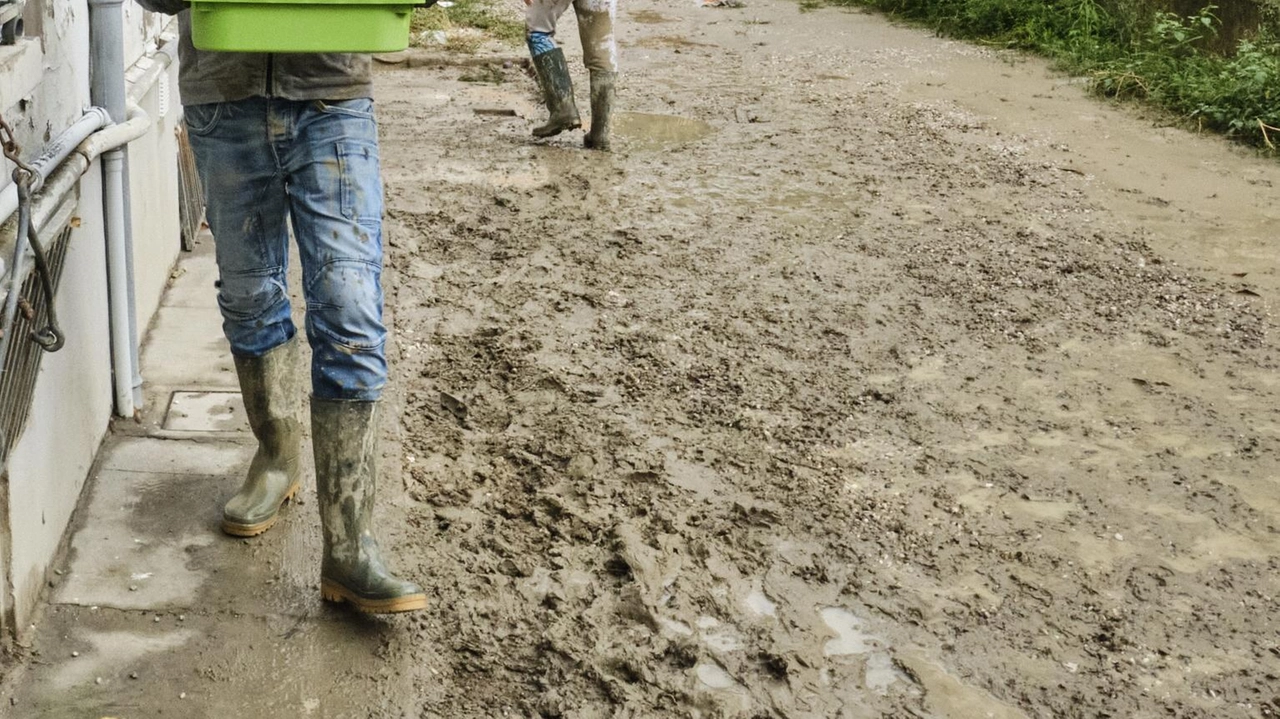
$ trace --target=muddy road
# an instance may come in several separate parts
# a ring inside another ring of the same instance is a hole
[[[387,634],[381,655],[399,668],[404,695],[390,696],[383,713],[451,717],[1262,717],[1280,715],[1280,452],[1280,377],[1274,345],[1278,166],[1240,150],[1106,106],[1038,64],[893,26],[874,16],[760,0],[733,11],[664,0],[621,10],[623,64],[618,153],[582,153],[577,132],[540,145],[528,140],[534,85],[520,71],[470,68],[389,67],[379,78],[389,219],[388,297],[392,313],[405,529],[392,535],[401,566],[426,584],[434,609]]]

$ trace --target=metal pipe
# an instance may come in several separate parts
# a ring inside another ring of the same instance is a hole
[[[77,154],[84,156],[91,162],[107,152],[122,147],[146,134],[152,126],[152,120],[148,114],[135,104],[129,104],[127,121],[107,127],[87,138],[73,151]]]
[[[3,324],[4,332],[0,339],[0,368],[7,358],[12,337],[19,299],[21,283],[25,277],[24,267],[28,233],[31,221],[30,204],[22,201],[29,198],[29,187],[19,188],[21,196],[16,240],[11,269],[10,288],[5,299],[3,314]]]
[[[106,213],[107,259],[111,346],[114,377],[113,387],[117,415],[131,418],[137,410],[133,400],[131,356],[134,344],[127,315],[127,305],[129,301],[127,248],[124,240],[126,218],[121,210],[124,205],[124,151],[116,148],[103,155],[104,203],[113,210]]]
[[[33,193],[40,191],[47,175],[59,167],[76,147],[88,137],[99,130],[112,124],[113,119],[109,111],[100,107],[89,107],[83,116],[46,146],[39,157],[30,163],[37,173],[32,186]],[[133,106],[138,104],[171,66],[176,59],[173,47],[177,42],[170,42],[158,48],[150,57],[151,63],[130,86],[127,93],[126,114],[133,118]],[[10,218],[18,208],[18,193],[16,183],[10,182],[0,193],[0,223]]]
[[[138,348],[140,333],[138,327],[133,234],[132,221],[126,221],[126,240],[129,335],[133,340],[130,356],[131,370],[130,374],[133,400],[135,407],[141,407],[144,402],[142,391],[143,381],[140,370],[140,352]],[[126,99],[130,107],[135,106],[164,75],[165,70],[175,61],[174,49],[176,42],[171,42],[168,47],[158,47],[151,57],[151,63],[129,89]],[[124,193],[124,213],[127,218],[133,218],[132,207],[131,186],[127,179],[130,175],[128,155],[126,151],[124,169],[125,182]]]
[[[134,406],[140,407],[143,403],[142,389],[143,381],[140,371],[140,353],[137,349],[139,334],[138,326],[133,233],[133,225],[130,218],[125,224],[128,300],[129,336],[133,338],[133,350],[130,355],[130,374]],[[164,75],[175,59],[176,37],[171,42],[157,48],[140,74],[129,87],[126,100],[130,107],[140,102]],[[131,185],[127,179],[130,175],[129,157],[126,150],[123,172],[126,179],[124,189],[124,213],[127,218],[133,217],[132,208]]]
[[[175,52],[172,48],[177,42],[170,42],[165,45],[158,47],[150,57],[152,61],[139,77],[135,78],[129,87],[127,94],[127,103],[140,104],[145,96],[162,77],[176,59]]]
[[[79,144],[94,133],[112,122],[110,115],[104,108],[90,107],[83,116],[60,134],[45,147],[41,155],[30,163],[35,172],[31,187],[33,193],[39,191],[44,183],[47,175],[63,163]],[[0,191],[0,223],[10,217],[18,209],[18,189],[16,183],[12,183]]]
[[[126,193],[127,182],[125,149],[115,149],[105,154],[103,160],[105,225],[107,238],[107,256],[109,291],[109,313],[112,341],[113,383],[117,416],[133,417],[137,410],[132,388],[137,349],[136,334],[133,329],[132,312],[131,253]],[[127,96],[124,76],[122,0],[88,0],[89,10],[91,67],[91,102],[107,110],[116,122],[125,122]]]
[[[3,318],[5,327],[12,327],[18,300],[18,288],[25,277],[25,261],[30,248],[25,241],[28,227],[34,227],[37,234],[43,231],[62,205],[66,196],[83,175],[101,155],[121,155],[119,148],[145,134],[150,128],[150,117],[136,105],[130,105],[128,122],[102,130],[84,139],[79,145],[63,154],[67,157],[48,177],[40,197],[33,200],[20,212],[11,268],[8,275],[9,291],[4,301]],[[11,337],[11,332],[0,335],[0,367],[7,355]],[[122,192],[121,181],[108,184],[105,191],[113,202]],[[128,350],[128,342],[113,343],[113,363],[122,359],[114,353],[117,347]],[[114,213],[107,221],[123,222],[123,213]],[[107,178],[122,178],[122,174],[113,167]],[[110,286],[109,291],[124,286],[122,281]],[[103,161],[108,164],[118,161],[109,157]],[[108,235],[120,229],[108,227]],[[121,388],[117,383],[117,400],[122,399],[118,393]]]

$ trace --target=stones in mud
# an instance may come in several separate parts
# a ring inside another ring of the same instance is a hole
[[[532,571],[526,562],[517,562],[510,558],[502,560],[499,565],[497,570],[502,574],[514,578],[525,578],[532,575]]]
[[[442,390],[439,394],[440,405],[454,417],[463,428],[467,427],[467,420],[468,408],[465,402],[458,398]]]
[[[567,476],[571,479],[577,481],[585,481],[593,478],[596,470],[596,462],[592,456],[585,454],[580,454],[573,457],[568,464],[566,471]]]
[[[538,699],[536,708],[539,714],[544,717],[560,717],[564,715],[567,710],[564,700],[558,690],[551,688]]]

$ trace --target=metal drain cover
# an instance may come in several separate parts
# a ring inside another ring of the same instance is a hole
[[[163,429],[177,431],[242,432],[250,431],[240,392],[223,391],[175,391],[172,396],[163,424]]]

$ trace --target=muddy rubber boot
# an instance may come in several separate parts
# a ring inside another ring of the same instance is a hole
[[[606,151],[611,151],[611,117],[615,92],[616,72],[596,70],[591,70],[590,78],[591,127],[584,139],[585,148]]]
[[[546,123],[533,129],[533,137],[542,138],[554,136],[564,131],[581,127],[581,119],[574,99],[572,82],[562,48],[555,49],[535,56],[533,62],[538,75],[550,116]]]
[[[349,603],[359,611],[373,613],[405,612],[427,608],[427,599],[423,589],[414,583],[396,578],[386,567],[372,530],[376,482],[377,445],[376,402],[313,399],[311,403],[312,434],[324,545],[321,579],[322,598],[330,602]]]
[[[222,528],[225,533],[239,537],[256,536],[268,530],[277,521],[281,506],[299,491],[301,484],[300,462],[302,430],[298,414],[301,392],[297,337],[259,357],[234,357],[234,362],[250,427],[259,444],[241,489],[226,504],[223,511]]]

